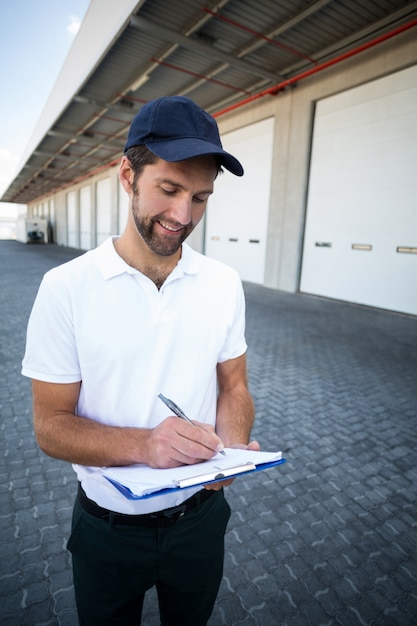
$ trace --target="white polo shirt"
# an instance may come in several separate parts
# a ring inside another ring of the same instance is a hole
[[[157,396],[160,392],[176,401],[190,417],[206,423],[215,424],[217,387],[216,364],[237,357],[246,351],[244,332],[244,298],[241,282],[236,272],[224,264],[193,251],[187,244],[183,244],[181,259],[159,291],[151,280],[125,263],[115,250],[110,238],[98,248],[49,271],[42,281],[28,324],[26,351],[23,361],[22,374],[34,379],[56,383],[81,382],[77,413],[108,425],[153,428],[171,413]],[[134,514],[145,513],[177,505],[195,492],[189,491],[137,501],[128,500],[100,475],[96,468],[73,465],[88,496],[101,506],[118,512]]]

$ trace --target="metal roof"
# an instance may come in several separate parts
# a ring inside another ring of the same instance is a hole
[[[404,0],[219,0],[143,0],[103,55],[97,65],[43,137],[1,199],[8,202],[26,203],[39,199],[97,172],[120,158],[131,119],[144,102],[163,95],[187,95],[215,116],[229,107],[269,93],[274,94],[309,71],[313,72],[323,64],[397,29],[408,28],[417,24],[417,2]]]

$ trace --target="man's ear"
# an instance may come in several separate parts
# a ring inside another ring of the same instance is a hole
[[[131,164],[129,160],[126,156],[123,156],[120,163],[119,172],[119,180],[124,189],[128,194],[132,192],[132,187],[134,176],[134,172],[132,168]]]

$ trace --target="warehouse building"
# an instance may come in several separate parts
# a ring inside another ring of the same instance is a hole
[[[225,149],[236,155],[245,167],[245,176],[239,180],[225,171],[218,180],[204,220],[190,238],[194,248],[236,267],[243,280],[290,292],[301,292],[417,315],[417,2],[402,0],[303,0],[291,1],[259,0],[118,0],[92,0],[79,32],[24,155],[21,169],[0,200],[28,204],[27,220],[18,226],[22,242],[42,231],[45,241],[87,250],[122,231],[127,217],[127,198],[118,181],[118,167],[130,121],[144,103],[162,95],[187,95],[217,118]]]

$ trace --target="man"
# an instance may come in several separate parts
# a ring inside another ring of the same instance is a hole
[[[33,379],[34,428],[39,445],[46,454],[73,463],[79,483],[68,547],[72,554],[75,591],[81,626],[139,625],[145,591],[156,585],[162,625],[200,626],[207,623],[213,608],[223,570],[224,535],[230,512],[222,488],[231,480],[142,500],[128,500],[103,478],[98,468],[144,463],[154,468],[169,468],[206,461],[225,447],[248,447],[258,451],[258,442],[248,444],[253,418],[253,404],[247,386],[244,329],[244,302],[242,286],[235,271],[192,250],[184,241],[202,218],[221,165],[240,177],[244,171],[237,159],[223,150],[215,120],[187,97],[165,97],[147,103],[133,119],[119,173],[120,183],[129,196],[130,209],[125,232],[82,256],[45,274],[30,318],[22,373]],[[158,397],[160,392],[176,401],[195,420],[193,425],[172,415]]]

